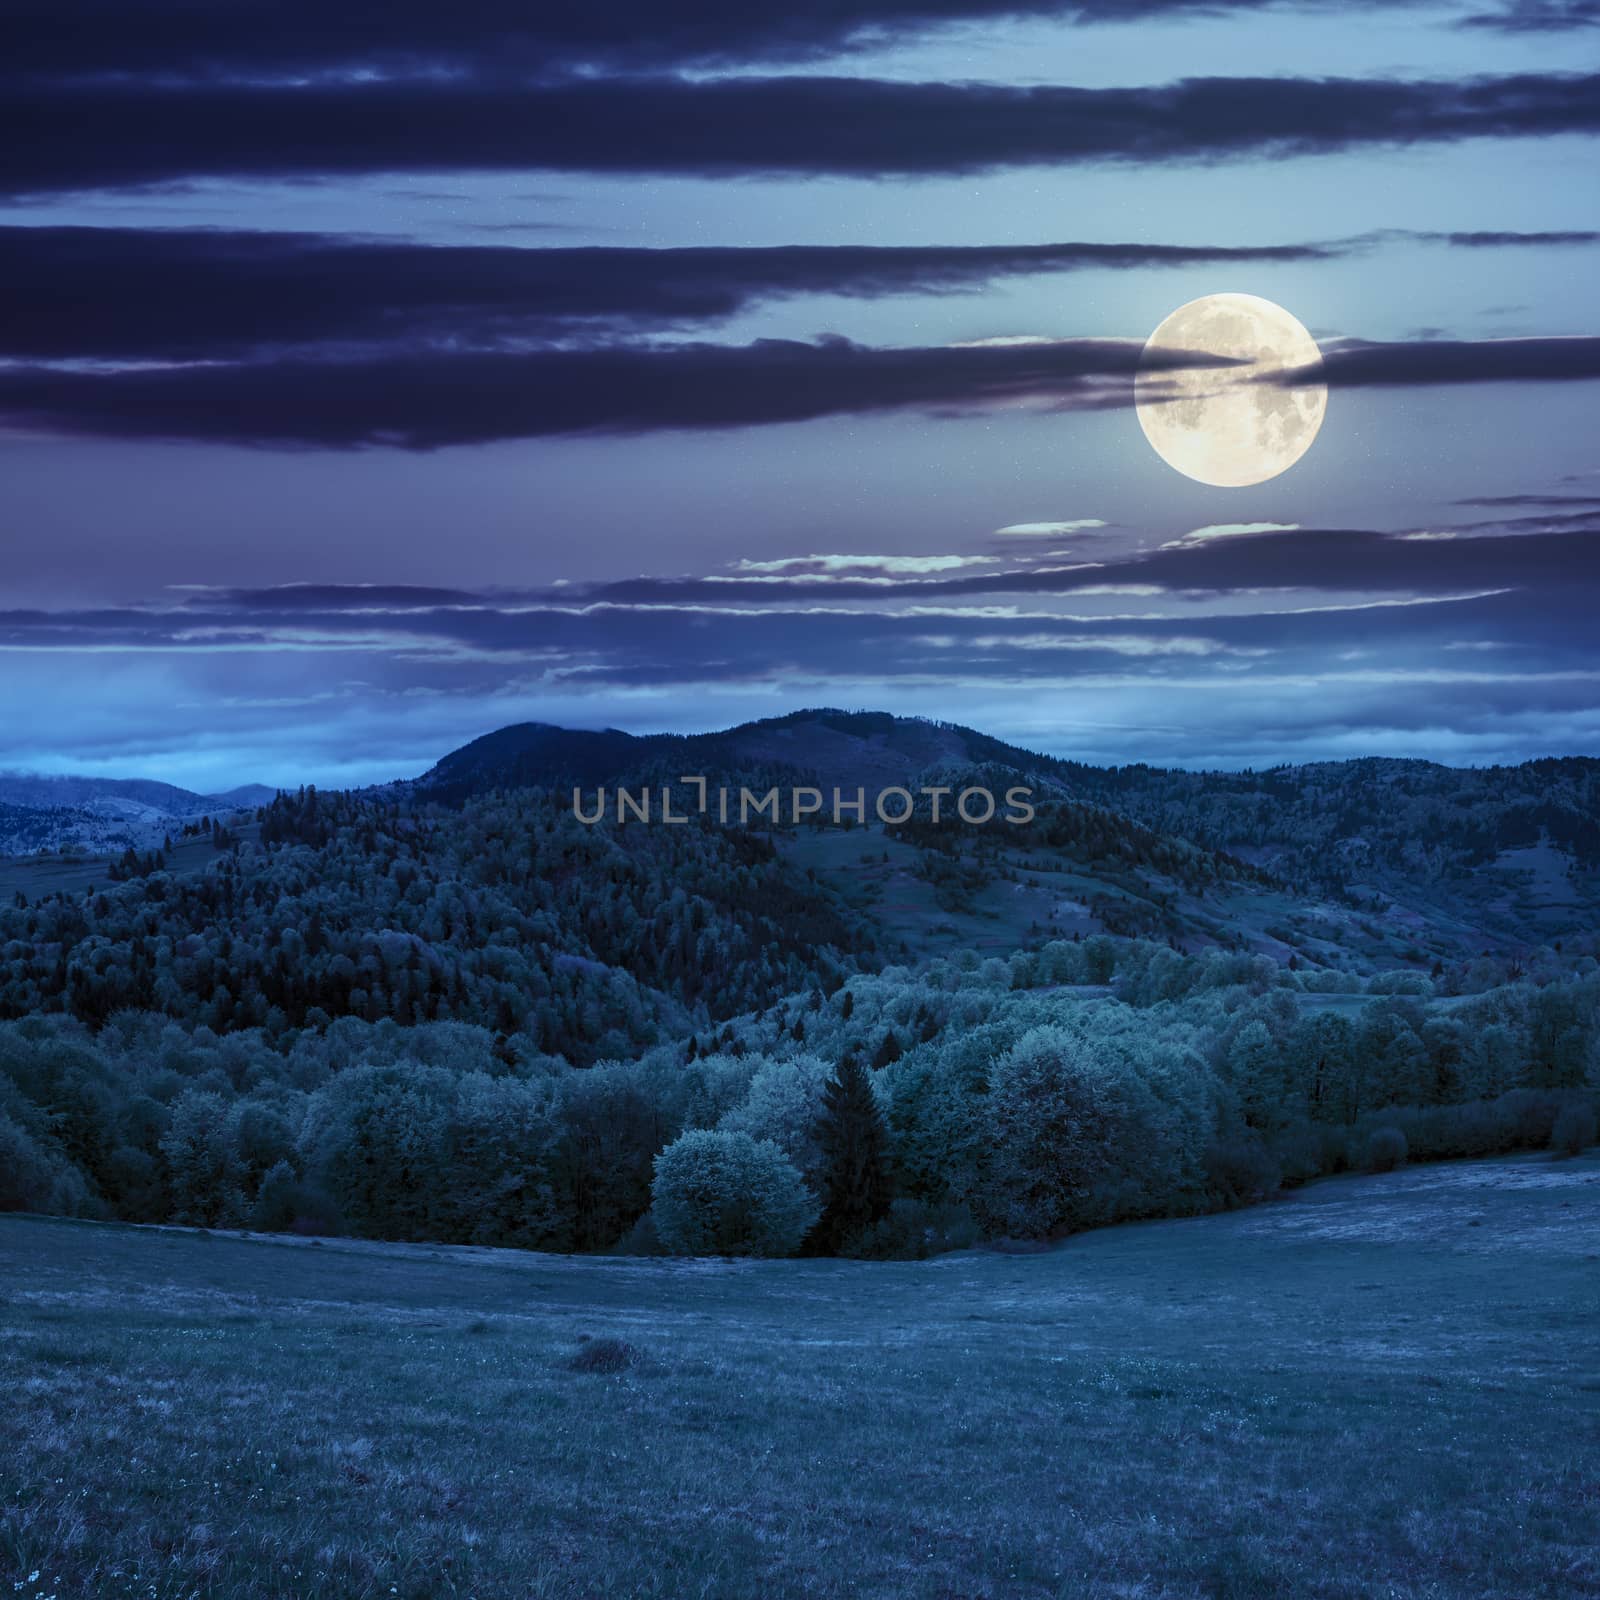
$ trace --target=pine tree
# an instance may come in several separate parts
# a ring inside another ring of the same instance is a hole
[[[814,1237],[818,1246],[829,1254],[837,1251],[850,1234],[879,1220],[888,1210],[892,1193],[887,1129],[867,1072],[851,1055],[846,1057],[824,1089],[823,1107],[817,1123],[816,1138],[824,1159],[822,1191],[823,1211]]]

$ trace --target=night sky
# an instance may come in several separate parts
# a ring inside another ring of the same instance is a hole
[[[1600,436],[1600,0],[1295,5],[1176,0],[812,0],[793,14],[741,0],[623,0],[619,3],[13,0],[0,26],[0,768],[160,777],[195,787],[407,777],[466,739],[515,720],[686,732],[815,704],[929,714],[1082,760],[1238,767],[1379,753],[1473,764],[1600,751]],[[1142,342],[1176,305],[1223,290],[1277,300],[1317,336],[1330,389],[1325,426],[1305,459],[1268,484],[1225,491],[1181,477],[1149,449],[1131,405]]]

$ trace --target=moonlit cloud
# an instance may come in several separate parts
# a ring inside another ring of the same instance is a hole
[[[759,561],[740,559],[734,565],[737,573],[787,576],[871,573],[885,575],[914,575],[950,572],[972,567],[997,564],[1000,558],[995,556],[946,554],[915,556],[871,555],[810,555]]]
[[[1205,657],[1220,655],[1258,657],[1270,654],[1267,649],[1232,646],[1215,639],[1183,635],[1160,637],[1131,634],[1098,634],[1084,638],[1043,633],[1009,635],[980,635],[969,642],[976,648],[990,650],[1106,652],[1114,655],[1136,657],[1173,656]]]
[[[80,762],[211,783],[408,776],[485,728],[531,715],[568,725],[695,729],[800,703],[850,703],[940,715],[1065,754],[1148,760],[1152,727],[1162,726],[1161,760],[1249,764],[1270,748],[1307,757],[1345,752],[1357,716],[1379,749],[1404,743],[1447,758],[1513,759],[1562,747],[1595,717],[1592,615],[1600,590],[1600,559],[1590,532],[1482,534],[1459,545],[1406,541],[1381,530],[1290,530],[1277,525],[1139,550],[1093,566],[1047,568],[978,554],[772,556],[689,577],[512,591],[300,584],[277,589],[186,588],[133,607],[0,613],[0,676],[14,710],[0,745],[0,766],[30,766],[70,726]],[[96,662],[111,659],[114,682],[164,686],[143,702],[112,694],[116,719],[69,714],[61,685],[87,693]],[[1091,745],[1077,743],[1066,715],[1041,739],[1038,706],[1093,708]]]
[[[1072,535],[1102,529],[1109,525],[1103,520],[1096,518],[1080,518],[1071,520],[1031,522],[1011,524],[994,530],[995,537],[1042,538]]]
[[[1221,538],[1258,535],[1267,533],[1294,532],[1300,527],[1298,523],[1251,522],[1245,523],[1213,524],[1195,528],[1180,538],[1167,543],[1164,548],[1179,549]]]

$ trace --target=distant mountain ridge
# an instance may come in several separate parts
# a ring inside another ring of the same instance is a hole
[[[977,782],[992,788],[1024,782],[1042,804],[1084,812],[1072,826],[1114,835],[1124,825],[1260,872],[1307,900],[1335,899],[1372,916],[1393,905],[1422,926],[1456,926],[1461,946],[1478,936],[1539,942],[1600,913],[1600,760],[1588,757],[1549,758],[1513,766],[1461,768],[1386,756],[1229,772],[1168,769],[1142,764],[1102,767],[1026,749],[954,723],[824,706],[699,734],[643,734],[525,722],[495,730],[452,751],[422,775],[364,791],[385,803],[460,806],[488,793],[543,788],[565,803],[572,789],[659,786],[695,774],[715,784],[809,785],[874,796],[886,787]],[[17,855],[72,846],[89,854],[148,848],[183,819],[256,807],[274,792],[257,785],[208,796],[154,781],[0,776],[0,854]],[[1111,828],[1088,813],[1122,820]],[[1157,848],[1129,838],[1134,851]]]
[[[156,780],[95,778],[82,776],[0,772],[0,803],[36,808],[87,807],[99,804],[127,804],[175,817],[198,814],[222,806],[252,806],[268,802],[277,791],[265,785],[242,785],[221,794],[203,794]]]
[[[1015,775],[1047,797],[1112,812],[1160,835],[1251,863],[1309,894],[1350,894],[1377,907],[1397,900],[1425,919],[1461,915],[1469,924],[1532,940],[1548,937],[1587,908],[1600,916],[1600,758],[1547,758],[1511,766],[1452,768],[1430,761],[1378,756],[1235,772],[1168,769],[1141,764],[1101,767],[1027,750],[957,724],[819,707],[700,735],[632,735],[616,729],[585,731],[534,723],[506,727],[453,751],[411,785],[418,798],[455,804],[492,789],[593,787],[668,782],[683,774],[742,775],[874,792],[964,768]]]
[[[24,773],[0,773],[0,856],[70,848],[91,852],[148,847],[160,840],[171,824],[252,809],[271,800],[277,791],[265,785],[247,784],[219,794],[202,794],[153,779],[118,779]]]
[[[615,729],[575,730],[538,722],[503,727],[452,752],[414,782],[419,795],[451,801],[491,789],[613,785],[640,781],[676,767],[671,776],[781,771],[843,789],[865,788],[869,797],[886,787],[903,785],[922,772],[954,765],[995,765],[1048,782],[1061,781],[1069,764],[1003,742],[959,725],[883,713],[817,708],[697,735],[634,735]]]

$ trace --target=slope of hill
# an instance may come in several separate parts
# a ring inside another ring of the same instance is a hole
[[[1424,921],[1463,920],[1493,941],[1549,942],[1592,920],[1600,904],[1600,761],[1589,758],[1535,760],[1519,766],[1459,769],[1418,761],[1367,759],[1238,773],[1194,773],[1141,767],[1100,769],[1072,764],[1063,771],[1075,792],[1145,823],[1256,861],[1290,882],[1310,888],[1344,891],[1377,908],[1391,902]]]
[[[397,793],[277,796],[249,826],[118,861],[90,885],[17,887],[0,916],[0,1204],[151,1220],[331,1225],[391,1237],[607,1250],[646,1224],[655,1158],[683,1133],[713,1129],[773,1141],[802,1182],[817,1178],[812,1122],[829,1074],[848,1060],[877,1072],[911,1241],[946,1214],[993,1237],[1235,1205],[1293,1180],[1371,1160],[1380,1135],[1420,1158],[1590,1139],[1600,985],[1593,934],[1531,959],[1453,960],[1443,926],[1391,928],[1350,906],[1308,899],[1255,867],[1057,793],[1028,825],[726,826],[706,815],[679,826],[575,819],[569,798],[538,789],[487,792],[448,808]],[[1066,1167],[1053,1143],[1097,1131]],[[1073,1102],[1036,1117],[1035,1089]]]
[[[109,812],[121,809],[132,815],[154,813],[169,816],[187,815],[216,800],[164,782],[141,779],[105,779],[68,775],[0,774],[0,801],[27,806],[49,808],[104,808]]]
[[[762,837],[741,830],[585,828],[551,798],[529,793],[485,797],[456,812],[418,811],[372,798],[307,792],[278,798],[221,853],[205,840],[119,868],[121,880],[54,888],[17,879],[13,904],[0,907],[0,1019],[63,1011],[97,1028],[121,1009],[156,1010],[223,1031],[318,1027],[345,1016],[413,1024],[446,1019],[524,1035],[529,1046],[583,1060],[623,1054],[819,982],[833,983],[874,940],[869,926]]]

